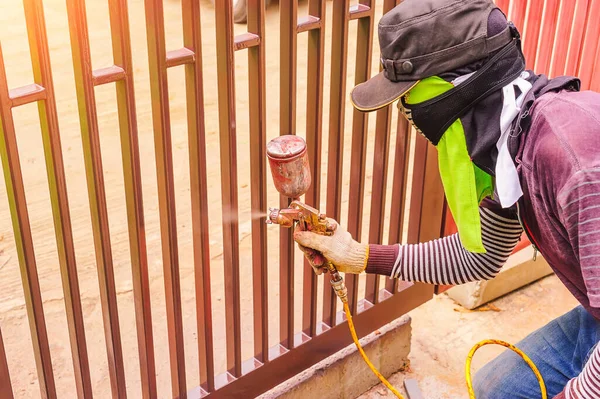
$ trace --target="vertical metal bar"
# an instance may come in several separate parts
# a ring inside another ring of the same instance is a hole
[[[188,0],[182,0],[184,46],[195,53],[194,62],[185,65],[187,98],[188,134],[190,157],[190,174],[194,252],[195,281],[200,382],[209,392],[214,390],[214,362],[210,273],[210,256],[207,184],[207,168],[204,111],[202,58],[201,24],[200,5],[198,1]]]
[[[440,233],[440,237],[446,237],[453,234],[457,233],[458,230],[449,207],[446,199],[444,199],[442,213],[442,217]],[[448,290],[453,285],[436,285],[434,293],[438,295]]]
[[[582,90],[585,90],[589,89],[593,73],[595,56],[600,33],[600,0],[590,0],[588,7],[587,21],[584,35],[583,48],[582,46],[579,62],[578,75],[582,83]]]
[[[539,21],[540,25],[544,21],[541,30],[538,48],[538,54],[535,63],[535,72],[540,73],[549,74],[550,64],[552,58],[555,41],[556,30],[558,23],[558,16],[560,1],[558,0],[546,0],[546,3],[543,9],[544,17]],[[573,3],[571,1],[562,3]]]
[[[45,88],[46,96],[45,101],[38,101],[38,110],[45,155],[47,175],[53,212],[54,223],[63,289],[76,386],[78,397],[91,397],[92,391],[83,317],[81,304],[76,262],[63,162],[53,85],[51,68],[42,2],[38,0],[25,0],[24,7],[35,83]]]
[[[443,224],[443,210],[445,200],[443,186],[439,172],[438,161],[438,154],[433,145],[427,145],[423,184],[422,197],[420,201],[421,205],[419,234],[416,242],[424,242],[436,239],[441,236]]]
[[[456,233],[457,231],[456,225],[454,221],[446,200],[444,197],[442,208],[442,214],[440,230],[439,235],[441,237],[445,237],[452,234]],[[454,286],[451,285],[436,285],[434,289],[434,294],[438,295],[448,290]]]
[[[554,77],[565,73],[570,40],[573,26],[574,14],[576,3],[575,1],[568,1],[564,2],[560,2],[560,9],[558,19],[558,27],[556,32],[555,43],[553,51],[553,57],[549,73],[549,77]]]
[[[496,0],[496,4],[508,17],[510,2],[510,0]]]
[[[506,16],[509,21],[512,21],[512,14],[513,14],[512,10],[515,0],[506,0],[505,3],[504,8],[501,7],[502,11],[504,12]],[[497,4],[502,3],[504,3],[504,0],[497,0],[496,2]]]
[[[597,47],[595,60],[593,64],[594,65],[594,69],[591,77],[590,86],[590,90],[596,91],[600,91],[600,42],[599,40]]]
[[[73,50],[73,61],[77,95],[80,113],[80,122],[91,215],[102,307],[110,378],[113,397],[126,397],[126,387],[118,315],[117,299],[110,239],[109,225],[100,144],[90,52],[85,5],[83,0],[67,0],[67,6],[70,36]]]
[[[14,399],[12,389],[9,370],[7,362],[6,355],[3,342],[1,330],[0,331],[0,396],[4,399]]]
[[[387,182],[387,173],[389,158],[390,137],[392,110],[392,104],[376,112],[376,119],[373,168],[373,176],[371,201],[369,236],[369,243],[374,243],[381,244],[383,239],[383,222],[385,215],[385,194]],[[380,288],[380,278],[376,275],[367,275],[366,284],[365,299],[372,303],[377,303],[379,299],[378,295]],[[396,5],[396,0],[384,0],[383,7],[384,15]],[[393,290],[393,280],[390,279],[390,285]],[[382,71],[381,64],[378,71]]]
[[[527,12],[527,21],[523,33],[523,50],[528,68],[533,69],[538,48],[538,44],[544,5],[544,1],[540,0],[534,0],[529,3],[529,6]]]
[[[415,149],[413,165],[412,183],[410,203],[409,220],[407,236],[407,243],[411,244],[419,242],[420,229],[421,225],[421,215],[423,207],[423,196],[425,184],[425,176],[428,147],[428,142],[424,137],[419,134],[415,134]]]
[[[404,225],[405,211],[407,199],[406,196],[406,190],[408,182],[409,156],[411,137],[411,132],[409,123],[399,111],[398,119],[395,152],[395,157],[393,178],[390,217],[390,224],[388,240],[389,244],[402,243]],[[398,279],[386,279],[386,290],[395,294],[398,286]],[[376,295],[374,300],[377,301]]]
[[[23,288],[40,388],[42,399],[53,399],[57,397],[50,353],[38,276],[24,188],[13,119],[11,109],[2,49],[0,44],[0,154],[2,161],[4,176],[12,221],[15,241],[19,262]]]
[[[332,40],[331,63],[330,104],[328,159],[327,216],[340,220],[342,186],[343,143],[345,114],[347,58],[349,20],[349,0],[334,0],[332,8]],[[330,285],[325,283],[323,307],[323,321],[332,328],[335,324],[336,320],[337,299]]]
[[[296,65],[297,55],[297,1],[284,1],[280,3],[280,44],[281,50],[280,67],[281,71],[280,76],[280,124],[281,134],[296,134],[296,103],[297,69]]]
[[[297,1],[281,1],[280,6],[280,45],[282,50],[280,54],[280,135],[296,134],[296,125],[297,49]],[[293,232],[289,229],[281,229],[280,234],[280,341],[283,346],[291,349],[294,345],[294,250]],[[290,199],[280,195],[280,206],[283,208],[288,206]]]
[[[573,23],[568,48],[567,59],[564,73],[567,75],[576,75],[578,71],[579,60],[583,43],[584,34],[587,20],[589,0],[577,0],[574,13],[573,14]]]
[[[457,233],[458,231],[457,227],[449,207],[446,200],[444,203],[444,211],[443,209],[444,214],[442,222],[441,236],[448,236]]]
[[[248,5],[248,31],[261,37],[259,45],[248,49],[249,79],[249,89],[250,157],[251,161],[250,170],[252,183],[251,188],[251,206],[252,212],[266,213],[267,208],[266,167],[266,85],[265,66],[266,60],[265,29],[265,0],[249,0]],[[253,275],[254,357],[263,363],[269,362],[268,353],[269,348],[268,335],[268,271],[267,234],[266,225],[262,219],[252,218],[252,259]]]
[[[132,266],[132,274],[134,301],[136,316],[142,394],[142,398],[155,398],[157,394],[155,360],[153,344],[152,318],[145,230],[140,163],[139,145],[134,87],[133,70],[130,33],[126,0],[109,0],[109,8],[114,63],[125,71],[125,78],[116,82],[116,91],[119,119],[128,225],[130,250]]]
[[[232,3],[228,1],[216,1],[215,5],[216,25],[217,59],[220,142],[223,214],[223,230],[225,281],[227,361],[227,368],[236,377],[241,376],[241,346],[239,246],[238,198],[237,187],[237,173],[235,95],[234,69],[233,26]]]
[[[511,14],[512,14],[511,18],[519,31],[523,34],[525,27],[525,19],[529,0],[513,0],[513,5]],[[537,0],[532,0],[535,1]]]
[[[348,222],[348,230],[356,240],[361,241],[362,220],[364,200],[364,192],[367,140],[368,136],[368,114],[354,109],[353,114],[352,148],[350,176]],[[360,0],[360,4],[363,4],[371,8],[370,16],[361,18],[357,21],[358,25],[355,79],[355,86],[367,80],[370,75],[373,41],[374,11],[372,6],[373,0]],[[345,275],[348,289],[349,304],[352,314],[357,313],[358,297],[358,275]]]
[[[156,161],[162,248],[169,345],[171,380],[173,397],[187,398],[186,381],[180,282],[175,201],[170,119],[166,59],[163,4],[161,0],[145,0],[145,8],[148,42],[149,62],[152,108]]]
[[[322,140],[323,90],[324,68],[325,17],[326,7],[325,0],[309,0],[309,15],[319,18],[321,24],[319,29],[314,29],[308,32],[307,87],[306,135],[308,152],[312,175],[312,184],[305,196],[306,202],[318,209],[320,205],[321,161]],[[303,316],[302,331],[312,337],[316,335],[317,301],[317,277],[305,258],[303,282],[304,291],[303,296]]]
[[[376,128],[374,148],[373,171],[369,236],[369,243],[381,244],[383,239],[383,222],[385,215],[385,193],[387,181],[387,167],[389,159],[390,130],[391,118],[392,115],[391,106],[378,111],[376,117]],[[365,299],[372,303],[378,303],[379,300],[378,295],[380,288],[380,279],[378,275],[372,275],[367,275],[366,284]],[[393,280],[390,281],[391,287],[393,287]]]

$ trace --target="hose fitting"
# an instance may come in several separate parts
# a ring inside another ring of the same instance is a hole
[[[344,304],[348,302],[348,293],[343,278],[336,272],[337,276],[332,274],[332,278],[330,281],[330,283],[336,294]]]

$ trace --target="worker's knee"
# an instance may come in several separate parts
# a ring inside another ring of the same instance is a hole
[[[498,374],[494,375],[494,373],[489,373],[485,368],[491,368],[489,364],[481,370],[476,374],[473,382],[473,386],[476,399],[494,399],[499,398],[498,394],[501,392],[501,388],[503,384]]]
[[[539,385],[534,375],[529,368],[529,367],[521,358],[511,351],[506,351],[480,369],[475,376],[473,386],[476,399],[516,399],[540,397]]]

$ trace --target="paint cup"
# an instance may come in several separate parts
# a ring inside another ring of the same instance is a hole
[[[293,199],[297,199],[307,191],[311,184],[311,176],[306,145],[306,142],[301,137],[293,135],[284,135],[271,140],[267,145],[267,156],[270,166],[274,184],[278,192],[285,196]]]

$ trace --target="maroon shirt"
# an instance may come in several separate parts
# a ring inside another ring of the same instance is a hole
[[[531,126],[525,133],[515,160],[524,194],[520,201],[521,217],[526,229],[533,241],[556,274],[569,290],[594,317],[600,320],[600,94],[593,92],[573,92],[563,91],[559,93],[548,93],[537,99],[530,111],[532,117]]]

